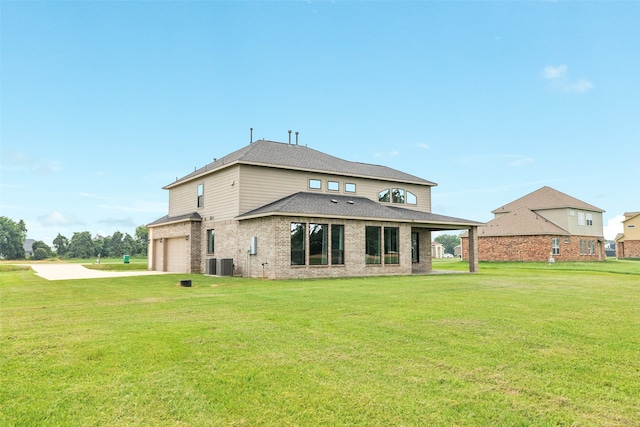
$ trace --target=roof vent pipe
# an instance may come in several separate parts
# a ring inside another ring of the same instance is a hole
[[[297,131],[295,132],[296,140],[296,145],[298,145],[298,138],[299,132]]]
[[[291,144],[291,135],[292,131],[290,130],[288,130],[289,140],[288,138],[288,143]]]
[[[253,128],[250,128],[250,144],[252,144],[253,140],[252,134],[253,132]]]

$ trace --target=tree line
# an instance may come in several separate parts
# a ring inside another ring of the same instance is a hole
[[[32,258],[37,260],[49,258],[55,256],[69,258],[120,257],[124,255],[147,256],[148,230],[143,224],[136,228],[134,236],[117,231],[111,236],[93,238],[89,231],[75,232],[70,239],[59,233],[53,241],[53,249],[43,241],[35,241],[32,246],[33,254]],[[0,257],[12,260],[25,259],[24,243],[27,235],[27,229],[23,219],[16,222],[2,215],[0,219]]]

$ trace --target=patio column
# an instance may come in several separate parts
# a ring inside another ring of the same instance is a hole
[[[477,227],[473,227],[469,228],[469,249],[468,247],[469,253],[469,271],[473,273],[478,272],[478,244]]]

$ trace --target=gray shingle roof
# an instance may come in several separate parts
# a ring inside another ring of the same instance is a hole
[[[165,189],[200,176],[238,163],[259,165],[298,170],[334,173],[341,175],[355,176],[372,178],[385,179],[401,182],[407,182],[433,186],[437,184],[404,172],[384,166],[371,164],[347,161],[301,145],[283,143],[264,140],[254,142],[211,163],[187,175],[164,187]]]
[[[505,205],[492,211],[493,214],[510,212],[520,208],[525,207],[534,211],[538,210],[562,208],[571,208],[588,210],[596,212],[605,212],[603,210],[566,194],[547,186],[545,186],[539,189]]]
[[[154,221],[147,225],[147,227],[151,227],[159,225],[177,222],[192,221],[201,221],[202,217],[196,212],[193,212],[185,214],[171,217],[172,216],[166,215]]]
[[[377,220],[385,220],[403,222],[426,223],[452,227],[479,226],[484,224],[475,221],[435,214],[379,203],[363,197],[353,197],[341,195],[334,195],[319,193],[299,192],[240,215],[235,218],[240,220],[258,217],[276,215],[305,216]]]
[[[484,226],[478,229],[478,237],[487,236],[540,235],[569,235],[569,232],[526,207],[520,207],[496,218],[490,221]]]

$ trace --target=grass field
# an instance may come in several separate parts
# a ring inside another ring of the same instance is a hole
[[[27,269],[0,269],[0,426],[152,425],[157,426],[416,426],[439,425],[480,426],[640,426],[640,261],[608,261],[600,263],[517,264],[481,263],[480,273],[346,279],[273,281],[197,275],[168,275],[47,282]],[[458,260],[436,261],[435,269],[464,270],[468,267]],[[191,278],[193,288],[179,287],[179,279]]]

